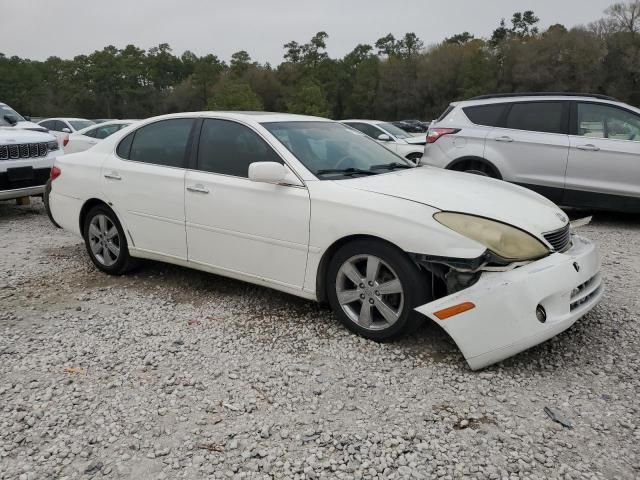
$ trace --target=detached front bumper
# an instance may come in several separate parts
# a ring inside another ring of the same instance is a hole
[[[600,271],[600,258],[594,244],[583,238],[573,235],[573,247],[565,253],[555,253],[545,258],[506,272],[484,272],[476,284],[468,288],[419,307],[415,310],[440,324],[455,341],[472,369],[480,369],[541,343],[567,329],[596,305],[602,296],[604,288]],[[472,302],[476,307],[440,321],[434,313],[464,302]],[[543,324],[536,316],[536,309],[540,304],[546,312],[546,320]]]

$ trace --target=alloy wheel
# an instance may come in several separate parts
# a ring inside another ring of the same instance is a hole
[[[338,301],[345,314],[355,323],[366,330],[380,330],[385,329],[396,323],[402,314],[404,303],[404,290],[397,274],[386,262],[373,255],[357,255],[346,260],[338,271],[336,281],[336,293]]]
[[[117,262],[120,255],[121,243],[117,227],[109,217],[103,214],[98,214],[91,219],[88,231],[89,244],[91,251],[98,262],[106,267],[111,266]]]

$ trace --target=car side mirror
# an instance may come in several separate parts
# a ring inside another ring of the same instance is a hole
[[[277,162],[254,162],[249,165],[248,177],[249,176],[250,181],[274,184],[282,184],[302,186],[302,184],[298,178],[291,171],[288,167]]]
[[[391,137],[387,134],[380,134],[377,138],[378,140],[386,142],[391,141]]]
[[[61,131],[65,133],[71,133],[71,130],[69,128],[65,127],[61,130]]]
[[[15,126],[18,122],[18,118],[12,115],[4,115],[4,119],[12,126]]]

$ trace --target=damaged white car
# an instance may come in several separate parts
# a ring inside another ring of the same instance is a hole
[[[98,269],[111,274],[124,274],[141,258],[164,261],[256,283],[313,300],[328,301],[339,319],[351,330],[373,340],[385,340],[406,333],[426,317],[443,327],[458,345],[472,369],[478,369],[522,351],[565,330],[597,304],[603,293],[599,256],[592,242],[573,234],[567,216],[551,202],[533,192],[496,180],[426,167],[418,168],[354,129],[326,119],[280,114],[204,112],[155,117],[120,131],[88,151],[59,157],[52,171],[51,210],[56,223],[84,238],[89,256]]]

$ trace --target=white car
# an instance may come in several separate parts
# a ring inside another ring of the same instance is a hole
[[[426,134],[416,136],[411,134],[388,122],[384,122],[376,120],[341,120],[342,123],[358,130],[380,143],[390,150],[411,161],[416,164],[423,155],[424,149],[426,142]]]
[[[57,141],[51,134],[45,132],[24,130],[19,128],[0,126],[0,200],[5,200],[43,194],[46,182],[49,177],[54,158],[61,154]]]
[[[73,133],[96,124],[93,121],[81,118],[49,118],[39,122],[38,125],[45,128],[53,134],[58,140],[61,148],[65,147],[68,141],[69,135]]]
[[[131,125],[134,121],[126,120],[112,120],[87,127],[69,135],[68,139],[64,148],[64,153],[74,153],[86,150],[123,128]]]
[[[370,339],[385,340],[407,332],[426,317],[447,330],[473,369],[484,367],[539,343],[563,331],[594,307],[603,293],[599,254],[592,242],[573,234],[566,215],[551,202],[528,190],[496,180],[431,168],[417,168],[356,130],[330,120],[289,114],[205,112],[154,117],[123,129],[87,151],[61,157],[52,168],[51,211],[56,223],[84,239],[89,257],[98,269],[110,274],[123,274],[133,267],[137,258],[158,260],[247,281],[316,301],[328,301],[337,316],[350,329]]]
[[[420,163],[445,168],[489,176],[522,185],[543,195],[560,205],[640,213],[640,109],[601,95],[543,93],[545,94],[511,94],[489,95],[465,101],[452,103],[440,118],[431,124],[423,157]]]

